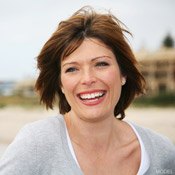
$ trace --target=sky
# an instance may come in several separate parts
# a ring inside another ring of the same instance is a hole
[[[48,40],[51,35],[56,29],[59,22],[66,19],[83,6],[90,5],[97,10],[103,10],[101,11],[109,10],[126,25],[134,37],[129,37],[129,42],[134,51],[137,51],[143,47],[151,51],[154,51],[160,48],[162,41],[168,32],[175,39],[175,0],[73,0],[7,0],[0,0],[0,81],[20,81],[24,79],[36,78],[38,74],[36,66],[36,58],[45,42]]]

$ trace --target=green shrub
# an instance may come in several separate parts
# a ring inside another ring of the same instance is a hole
[[[175,93],[163,93],[158,95],[152,96],[143,96],[135,99],[133,103],[134,106],[153,106],[168,107],[174,107],[175,105]]]
[[[38,107],[40,105],[39,100],[39,98],[37,97],[26,97],[18,95],[13,95],[15,96],[0,96],[0,108],[7,106],[13,106],[28,107],[36,107],[34,106]]]

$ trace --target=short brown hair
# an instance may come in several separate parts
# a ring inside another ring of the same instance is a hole
[[[137,62],[131,49],[125,38],[125,33],[131,33],[124,26],[115,16],[110,13],[98,13],[94,11],[91,7],[84,7],[76,12],[68,19],[59,23],[58,27],[48,41],[46,42],[37,58],[38,67],[40,71],[39,76],[37,80],[35,85],[36,89],[40,94],[40,101],[46,105],[46,108],[50,108],[52,109],[56,99],[58,96],[58,100],[59,105],[60,113],[63,114],[70,111],[71,108],[64,95],[61,90],[61,82],[60,78],[61,70],[61,60],[65,57],[69,55],[79,47],[85,38],[94,38],[99,40],[111,48],[114,54],[119,65],[121,71],[123,75],[127,77],[126,84],[122,88],[121,96],[114,110],[114,115],[116,116],[120,115],[119,119],[123,119],[125,116],[125,110],[130,104],[136,95],[142,94],[144,91],[144,84],[145,82],[143,77],[140,73],[137,68]]]

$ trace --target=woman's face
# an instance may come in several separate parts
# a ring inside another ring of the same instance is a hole
[[[114,116],[114,109],[120,97],[121,91],[121,83],[123,78],[124,78],[121,74],[118,64],[114,55],[112,51],[104,44],[96,39],[85,39],[81,45],[71,54],[63,59],[61,65],[61,74],[62,90],[68,102],[71,107],[71,112],[78,117],[84,120],[89,121],[95,121],[103,119],[109,117]]]

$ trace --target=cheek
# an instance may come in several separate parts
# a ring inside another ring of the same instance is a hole
[[[106,73],[102,74],[104,75],[102,76],[104,81],[108,83],[107,84],[111,87],[115,87],[114,88],[122,86],[121,85],[121,76],[119,71],[115,69],[110,69],[112,70],[108,70]]]
[[[68,77],[63,75],[64,76],[61,76],[62,90],[65,92],[63,93],[68,93],[73,91],[76,85],[76,81],[75,78]]]

